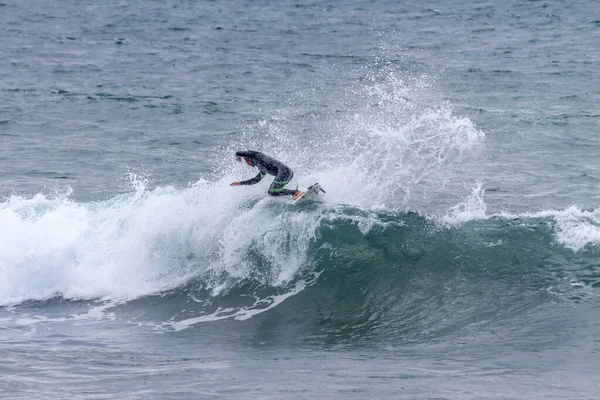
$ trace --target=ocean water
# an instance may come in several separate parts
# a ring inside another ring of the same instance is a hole
[[[2,0],[0,7],[0,398],[14,399],[597,399],[600,392],[600,49],[600,4],[596,1],[435,1],[426,3],[398,1],[76,1]],[[255,171],[234,161],[234,150],[256,148],[292,166],[299,188],[319,181],[328,192],[317,201],[298,205],[265,195],[270,180],[251,187],[229,187],[230,182],[251,177]]]

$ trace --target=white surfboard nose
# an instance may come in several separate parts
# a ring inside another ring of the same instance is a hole
[[[314,184],[309,186],[303,194],[292,202],[297,203],[304,200],[312,198],[316,195],[317,195],[321,192],[326,193],[324,189],[322,189],[318,182]]]

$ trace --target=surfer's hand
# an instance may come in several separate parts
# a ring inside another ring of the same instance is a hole
[[[240,182],[233,182],[229,185],[232,186],[240,186]]]

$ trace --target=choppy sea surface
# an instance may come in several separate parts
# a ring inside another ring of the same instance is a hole
[[[600,391],[600,6],[597,1],[355,1],[25,1],[2,0],[0,7],[0,398],[14,399],[597,399]],[[254,170],[235,162],[234,151],[253,148],[278,158],[292,168],[299,188],[319,181],[328,192],[317,201],[294,205],[287,199],[267,197],[268,180],[252,187],[229,187],[230,182],[253,177]]]

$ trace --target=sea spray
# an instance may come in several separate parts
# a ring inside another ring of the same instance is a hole
[[[460,191],[460,185],[471,178],[465,176],[462,165],[481,144],[486,136],[468,118],[455,115],[451,105],[432,83],[433,79],[426,75],[415,77],[405,76],[400,72],[388,67],[365,71],[365,78],[352,87],[341,87],[336,93],[327,93],[314,87],[309,96],[304,92],[289,101],[288,106],[272,115],[244,128],[239,136],[220,151],[223,160],[231,159],[234,150],[250,148],[272,155],[290,165],[295,171],[295,183],[305,187],[317,181],[329,189],[327,197],[332,202],[357,206],[396,209],[428,210],[448,183]],[[327,110],[317,109],[311,95],[330,105]]]

